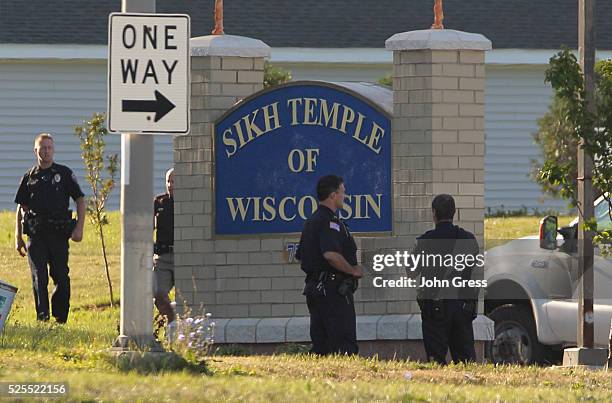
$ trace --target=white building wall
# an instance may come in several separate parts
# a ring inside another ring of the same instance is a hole
[[[542,195],[541,188],[529,178],[532,159],[541,160],[540,150],[533,140],[533,134],[538,130],[537,121],[547,112],[552,94],[551,86],[544,82],[545,65],[519,66],[494,66],[486,66],[487,78],[485,92],[485,127],[486,139],[485,162],[485,206],[493,210],[503,209],[514,210],[523,208],[543,210],[554,209],[561,211],[567,210],[567,202]]]

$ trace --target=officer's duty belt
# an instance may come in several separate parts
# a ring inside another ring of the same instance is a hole
[[[347,278],[352,278],[352,276],[336,271],[323,270],[323,271],[312,272],[307,275],[307,281],[319,281],[330,282],[341,281]]]
[[[158,244],[154,244],[154,253],[158,255],[173,252],[173,245]]]

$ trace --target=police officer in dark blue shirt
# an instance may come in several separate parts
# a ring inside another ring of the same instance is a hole
[[[345,195],[345,188],[342,178],[334,175],[321,177],[317,184],[318,209],[305,223],[296,257],[301,263],[302,270],[307,274],[305,282],[304,292],[310,315],[310,334],[313,345],[311,352],[320,355],[333,353],[348,354],[356,354],[358,350],[356,339],[356,321],[353,294],[357,287],[357,279],[363,277],[363,268],[357,264],[357,248],[355,242],[346,225],[337,215],[338,210],[342,208]]]
[[[468,286],[467,281],[474,280],[474,268],[478,262],[479,246],[473,234],[453,224],[453,217],[455,213],[455,203],[453,197],[447,194],[440,194],[432,200],[432,210],[435,229],[428,231],[417,238],[416,246],[412,253],[428,259],[428,263],[424,265],[424,260],[408,275],[415,276],[420,273],[421,277],[417,291],[417,301],[421,310],[423,340],[428,360],[437,362],[442,365],[446,364],[446,356],[449,348],[453,362],[475,361],[474,337],[472,323],[476,316],[476,306],[478,295],[478,288]]]
[[[47,288],[49,273],[54,282],[55,287],[51,300],[52,314],[58,323],[65,323],[68,319],[70,292],[70,283],[68,261],[69,238],[78,243],[82,241],[86,208],[84,196],[73,173],[68,167],[54,163],[54,139],[49,133],[42,133],[35,138],[34,150],[38,163],[23,176],[14,201],[19,205],[16,212],[16,249],[21,256],[27,255],[31,271],[37,319],[43,321],[49,320],[49,301]],[[76,200],[78,220],[73,220],[69,207],[69,198]],[[27,247],[23,239],[24,233],[29,236]]]
[[[155,232],[153,279],[155,304],[161,315],[165,316],[167,324],[172,328],[174,327],[175,313],[170,301],[169,294],[175,283],[174,278],[174,256],[173,252],[174,230],[174,206],[173,201],[174,173],[174,169],[172,168],[166,172],[166,193],[157,195],[154,200],[154,234]]]

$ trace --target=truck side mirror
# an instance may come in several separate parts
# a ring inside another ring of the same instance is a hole
[[[540,222],[539,232],[540,246],[541,248],[549,250],[555,250],[557,247],[557,234],[558,230],[557,228],[558,222],[556,216],[545,216]]]

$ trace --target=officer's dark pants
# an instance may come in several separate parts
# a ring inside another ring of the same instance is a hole
[[[154,255],[153,264],[154,262],[153,273],[153,293],[155,305],[160,313],[167,318],[168,323],[175,321],[175,313],[169,297],[170,290],[174,287],[174,255],[172,251],[161,255]]]
[[[358,354],[358,347],[356,343],[356,317],[355,313],[353,295],[341,296],[337,290],[337,282],[328,281],[325,284],[326,295],[306,296],[310,317],[310,334],[313,345],[311,352],[320,355],[324,355],[336,353],[343,354]]]
[[[30,237],[28,243],[28,258],[32,276],[33,290],[37,316],[37,320],[49,320],[48,276],[50,275],[55,285],[51,300],[52,315],[61,323],[65,323],[68,317],[70,293],[70,283],[68,263],[69,242],[65,235],[51,232]]]
[[[451,356],[454,363],[474,361],[476,357],[475,354],[473,328],[472,323],[473,319],[472,312],[466,311],[463,307],[463,301],[457,300],[444,300],[444,312],[442,316],[434,314],[425,306],[421,313],[423,340],[426,353],[429,361],[435,361],[445,366],[447,351],[450,347]]]

